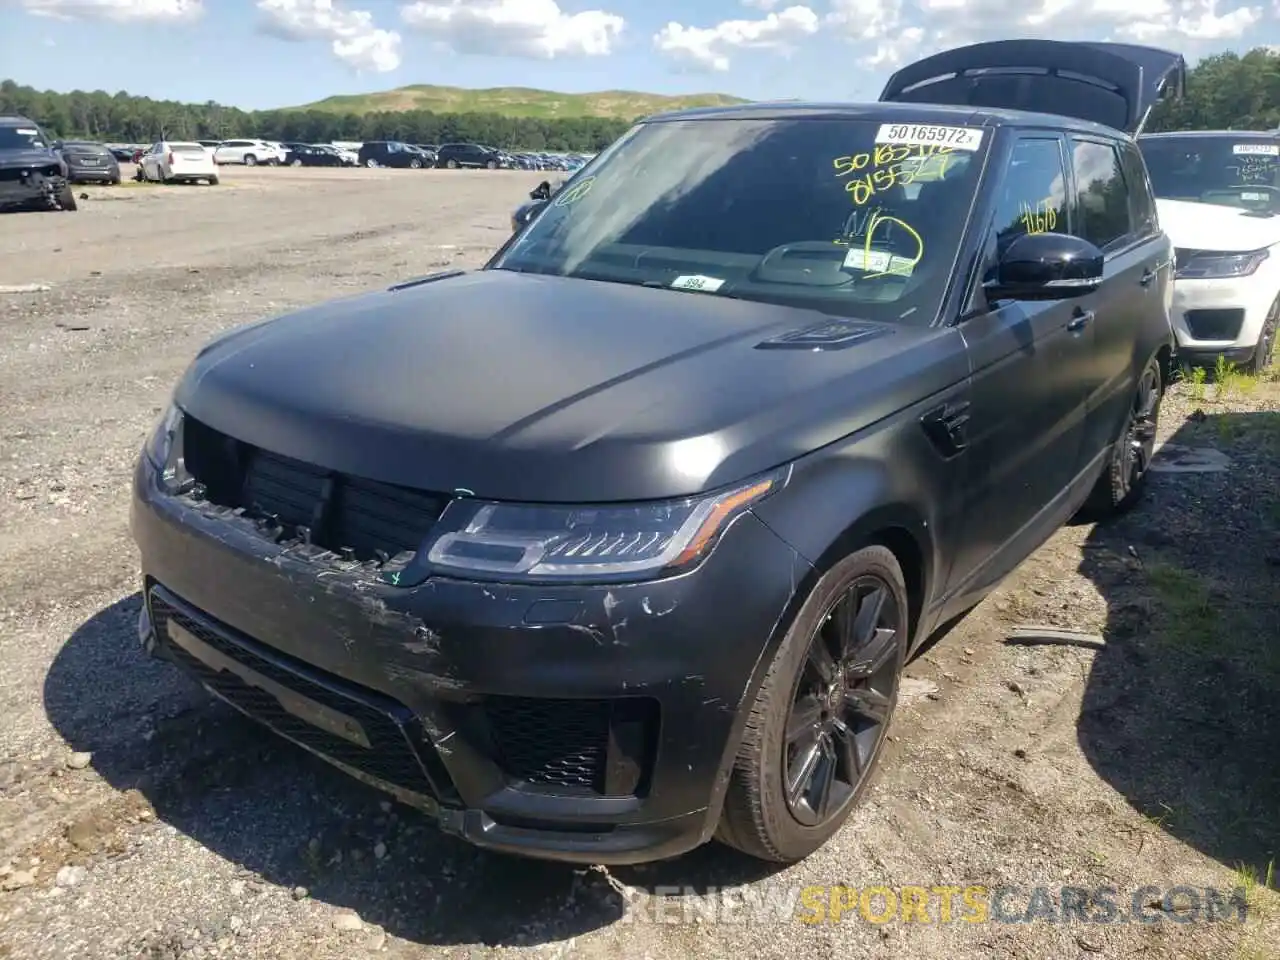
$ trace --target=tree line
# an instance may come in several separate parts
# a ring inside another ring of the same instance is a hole
[[[17,114],[38,122],[53,136],[64,139],[83,138],[101,142],[148,143],[163,138],[174,140],[257,138],[289,142],[361,141],[391,139],[415,143],[476,142],[509,149],[598,152],[630,127],[631,120],[608,118],[520,118],[491,113],[436,113],[429,111],[338,113],[310,110],[247,111],[214,103],[191,104],[102,91],[44,92],[8,80],[0,81],[0,115]]]
[[[220,139],[255,137],[281,141],[321,142],[396,139],[414,143],[477,142],[510,149],[596,152],[617,138],[633,121],[609,118],[516,118],[494,113],[449,114],[426,111],[344,113],[304,110],[247,111],[214,103],[190,104],[102,91],[63,93],[37,90],[6,79],[0,83],[0,114],[19,114],[39,122],[55,137],[144,144],[159,139]],[[1185,99],[1158,105],[1147,124],[1150,131],[1189,129],[1280,129],[1280,56],[1263,46],[1241,55],[1229,52],[1206,57],[1189,71]]]

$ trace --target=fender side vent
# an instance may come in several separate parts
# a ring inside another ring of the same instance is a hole
[[[827,351],[845,349],[853,345],[891,332],[889,328],[860,321],[835,319],[785,333],[756,345],[756,349],[783,349]]]
[[[392,292],[403,290],[423,285],[432,282],[459,276],[463,275],[467,271],[461,270],[453,270],[433,274],[404,281],[391,286],[387,289]]]

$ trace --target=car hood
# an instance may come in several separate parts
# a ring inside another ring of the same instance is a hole
[[[796,458],[882,419],[968,375],[958,332],[844,321],[836,325],[862,334],[824,350],[807,343],[760,349],[761,342],[833,320],[815,311],[621,284],[485,270],[440,276],[322,305],[229,332],[196,357],[174,394],[188,415],[250,444],[321,466],[381,481],[443,492],[465,489],[483,498],[553,502],[645,499],[687,495],[735,481]]]
[[[45,166],[51,164],[57,164],[61,161],[58,156],[50,151],[38,150],[0,150],[0,167],[7,168]]]
[[[1222,251],[1252,251],[1280,242],[1280,216],[1260,215],[1238,207],[1179,200],[1157,199],[1158,218],[1162,227],[1177,248]]]

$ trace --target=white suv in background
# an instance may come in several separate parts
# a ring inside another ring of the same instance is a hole
[[[1158,219],[1175,246],[1176,269],[1171,316],[1181,358],[1191,366],[1214,367],[1219,357],[1254,372],[1264,370],[1273,359],[1280,316],[1280,136],[1270,131],[1196,131],[1142,135],[1138,140],[1157,200]]]
[[[215,162],[219,164],[241,164],[252,166],[259,164],[278,165],[285,161],[285,152],[280,146],[256,139],[236,139],[222,142],[213,153]]]

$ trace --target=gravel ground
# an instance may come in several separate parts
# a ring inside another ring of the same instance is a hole
[[[144,435],[193,352],[213,334],[235,324],[448,266],[475,266],[506,237],[509,213],[541,176],[485,172],[231,169],[220,186],[86,188],[79,213],[0,216],[0,291],[34,283],[48,289],[0,294],[0,717],[0,956],[44,958],[352,957],[601,956],[1020,958],[1132,957],[1257,958],[1280,956],[1280,897],[1247,882],[1280,854],[1280,654],[1276,586],[1280,557],[1280,384],[1271,379],[1176,385],[1166,401],[1161,440],[1224,452],[1225,473],[1158,473],[1140,509],[1108,527],[1065,527],[995,594],[909,666],[906,697],[878,783],[842,833],[806,863],[774,873],[712,845],[677,861],[626,870],[576,869],[491,856],[439,835],[430,823],[251,726],[136,649],[138,561],[126,527],[129,472]],[[935,891],[924,916],[878,923],[879,894],[835,920],[829,906],[834,885],[841,905],[868,888],[1012,886],[1016,893],[984,923],[945,918]],[[1124,916],[1136,895],[1152,922],[1050,922],[1041,911],[1016,924],[1030,906],[1062,908],[1062,887],[1113,888]],[[1210,923],[1159,901],[1175,885],[1231,889],[1248,888],[1248,923]],[[1099,634],[1102,644],[1025,646],[1005,642],[1011,628],[1028,622]]]

